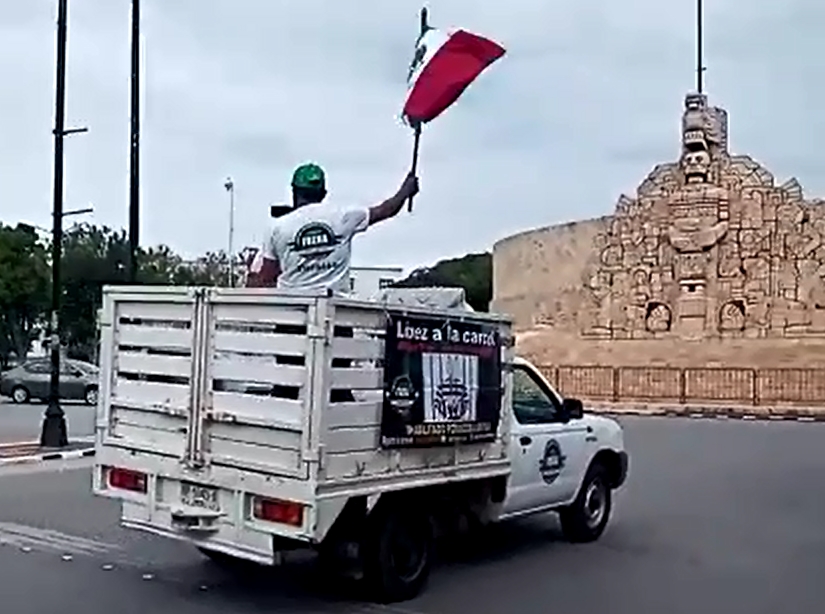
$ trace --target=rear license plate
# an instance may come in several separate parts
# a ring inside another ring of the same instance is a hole
[[[219,511],[218,490],[214,488],[183,482],[181,485],[181,499],[183,504],[190,507],[195,507],[213,511]]]

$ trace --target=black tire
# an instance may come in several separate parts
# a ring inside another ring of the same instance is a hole
[[[560,517],[563,534],[568,541],[576,543],[584,543],[596,541],[603,533],[608,523],[612,507],[612,495],[606,469],[600,464],[594,464],[588,469],[578,495],[572,504],[560,510]]]
[[[410,505],[397,502],[378,506],[368,520],[367,534],[363,546],[363,560],[364,580],[372,598],[381,603],[391,603],[409,600],[418,595],[426,584],[431,568],[434,550],[433,526],[429,515],[419,505]]]
[[[97,386],[89,386],[86,390],[84,394],[84,402],[89,406],[96,406],[98,401],[98,390]]]
[[[23,386],[17,386],[12,389],[10,396],[13,402],[17,404],[24,404],[29,402],[31,398],[28,390]]]

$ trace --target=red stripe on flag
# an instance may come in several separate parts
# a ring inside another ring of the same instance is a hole
[[[408,95],[403,111],[404,115],[412,122],[426,123],[434,119],[455,102],[467,87],[491,64],[504,55],[505,49],[493,41],[459,29],[452,34],[433,56],[423,69]]]

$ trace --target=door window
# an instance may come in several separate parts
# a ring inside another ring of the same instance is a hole
[[[544,424],[558,421],[560,407],[556,399],[549,395],[533,374],[526,369],[517,367],[513,373],[513,410],[517,421],[521,424]]]
[[[66,376],[79,377],[82,373],[79,369],[72,365],[61,361],[60,368],[60,374]]]
[[[46,374],[50,373],[50,363],[45,361],[39,361],[35,362],[31,362],[24,365],[25,370],[30,373],[35,374]]]

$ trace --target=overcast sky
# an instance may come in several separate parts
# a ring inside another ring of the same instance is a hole
[[[307,160],[319,162],[327,171],[331,199],[343,204],[368,206],[391,194],[409,169],[412,135],[397,120],[418,23],[419,0],[143,0],[143,30],[146,40],[146,83],[142,159],[142,242],[168,244],[187,256],[227,247],[228,201],[223,185],[228,174],[236,181],[238,246],[262,240],[270,203],[285,201],[292,168]],[[518,230],[611,213],[619,193],[632,191],[656,163],[677,157],[682,98],[694,85],[694,0],[435,0],[429,3],[433,26],[460,26],[494,38],[509,50],[447,113],[424,129],[420,164],[421,192],[414,208],[356,240],[356,264],[416,266],[490,247],[494,241]],[[773,170],[780,180],[796,174],[809,195],[825,196],[825,90],[825,3],[821,0],[706,0],[706,88],[713,103],[729,109],[732,151],[750,153]],[[88,126],[91,132],[66,139],[66,208],[94,205],[93,222],[118,227],[127,225],[129,106],[129,0],[70,0],[67,126]],[[50,225],[56,0],[0,0],[0,220]]]

